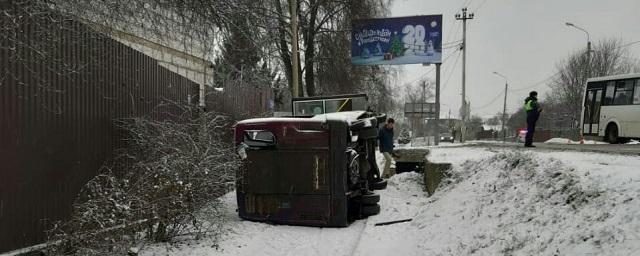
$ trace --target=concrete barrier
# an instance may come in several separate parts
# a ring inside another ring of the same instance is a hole
[[[396,166],[395,173],[412,172],[423,173],[425,186],[425,190],[427,191],[429,196],[432,196],[435,192],[442,180],[450,176],[449,170],[451,169],[451,163],[436,163],[430,162],[426,159],[429,153],[429,149],[419,148],[407,148],[405,149],[397,149],[393,151],[393,156]]]
[[[422,173],[424,169],[424,163],[429,152],[428,149],[411,148],[407,149],[395,149],[392,154],[395,161],[395,168],[394,173],[398,174],[405,172],[415,172]]]
[[[449,170],[451,169],[451,163],[433,163],[425,160],[424,171],[424,175],[425,189],[428,193],[429,197],[433,195],[441,182],[441,181],[450,176]]]

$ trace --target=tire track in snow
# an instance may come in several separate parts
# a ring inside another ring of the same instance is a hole
[[[359,230],[357,238],[355,242],[349,251],[350,253],[347,255],[353,256],[358,250],[361,244],[362,239],[366,229],[369,218],[367,218],[358,222],[363,226],[359,229]],[[357,223],[352,223],[352,225],[355,224]]]

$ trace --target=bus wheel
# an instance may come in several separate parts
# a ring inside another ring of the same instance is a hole
[[[607,126],[606,133],[606,140],[611,144],[617,144],[619,141],[618,132],[618,128],[616,124],[611,124]]]

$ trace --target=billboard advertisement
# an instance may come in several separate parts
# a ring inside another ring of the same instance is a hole
[[[431,118],[436,116],[436,104],[434,103],[405,103],[405,108],[404,112],[406,117],[424,117]]]
[[[353,21],[351,39],[351,61],[353,65],[395,65],[429,63],[442,63],[442,15],[429,15],[427,16],[418,16],[376,19],[356,20]]]

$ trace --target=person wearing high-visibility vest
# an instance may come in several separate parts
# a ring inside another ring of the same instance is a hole
[[[537,91],[530,91],[529,96],[525,100],[524,106],[527,116],[527,130],[525,142],[525,147],[535,147],[533,144],[533,138],[535,131],[536,122],[538,121],[540,114],[542,110],[539,106],[537,96]]]

